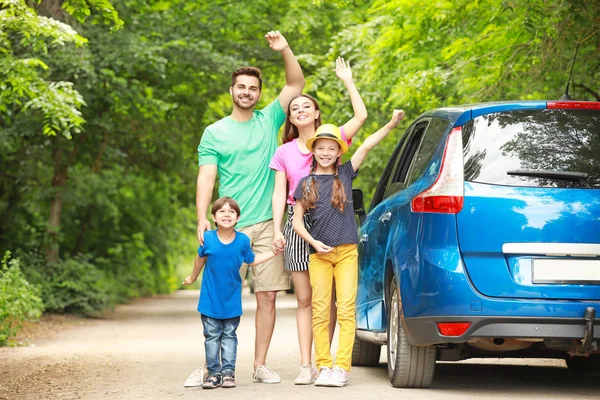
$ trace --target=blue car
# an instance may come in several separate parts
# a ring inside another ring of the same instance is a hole
[[[352,365],[378,365],[382,345],[387,345],[389,380],[394,387],[428,387],[433,379],[436,361],[456,361],[472,357],[565,358],[568,368],[596,373],[600,371],[600,323],[595,316],[600,307],[600,102],[579,102],[525,101],[488,103],[437,109],[423,114],[413,122],[395,148],[375,191],[369,212],[365,216],[361,191],[353,192],[354,207],[361,221],[359,236],[359,276],[356,311],[357,327]]]

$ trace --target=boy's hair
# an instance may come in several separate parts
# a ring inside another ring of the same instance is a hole
[[[232,76],[231,87],[235,85],[237,77],[241,75],[252,76],[257,78],[259,82],[259,90],[262,91],[262,74],[260,69],[253,67],[244,67],[236,69],[231,75]]]
[[[235,211],[239,218],[240,214],[240,208],[238,204],[235,200],[230,197],[226,196],[225,196],[216,200],[213,204],[212,211],[211,209],[211,214],[214,216],[220,209],[224,207],[225,204],[229,205],[229,207]]]
[[[313,154],[313,159],[311,165],[309,178],[304,181],[303,186],[303,197],[299,201],[302,206],[305,210],[315,209],[315,204],[318,198],[318,186],[315,176],[315,172],[317,163]],[[339,170],[338,159],[333,165],[335,178],[333,183],[331,203],[333,207],[339,209],[343,214],[347,197],[343,185],[339,176]]]
[[[283,142],[284,144],[291,141],[295,138],[299,138],[299,132],[297,127],[291,123],[289,116],[291,115],[291,107],[292,101],[298,98],[303,97],[311,101],[314,105],[315,111],[320,111],[319,104],[315,98],[307,94],[300,94],[295,97],[289,102],[287,112],[287,116],[283,132]],[[322,125],[320,112],[318,117],[314,123],[315,130]]]

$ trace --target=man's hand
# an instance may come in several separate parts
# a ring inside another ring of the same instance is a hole
[[[211,229],[211,227],[210,222],[206,219],[201,219],[203,220],[199,220],[198,225],[197,232],[198,238],[200,245],[204,245],[204,232]]]
[[[405,114],[403,110],[399,110],[397,109],[393,111],[393,115],[391,119],[388,124],[392,129],[397,127],[401,121],[405,116]]]
[[[289,47],[288,43],[284,36],[278,31],[271,31],[264,35],[269,44],[270,48],[275,51],[282,52],[285,48]]]
[[[190,285],[194,283],[196,281],[194,280],[193,280],[191,276],[187,276],[182,283],[184,285]]]
[[[328,246],[323,243],[319,241],[315,241],[312,243],[312,247],[320,254],[325,254],[331,252],[333,249],[333,247]]]
[[[286,242],[285,238],[282,232],[281,231],[277,231],[274,235],[272,248],[274,253],[277,255],[282,253],[284,249]]]
[[[349,61],[345,61],[343,57],[338,57],[336,60],[336,67],[335,71],[338,78],[345,82],[348,81],[352,81],[353,75],[352,77],[352,72],[351,70]]]

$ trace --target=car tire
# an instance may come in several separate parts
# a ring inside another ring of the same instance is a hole
[[[381,345],[374,343],[364,341],[355,336],[354,344],[352,354],[352,366],[377,366],[379,363],[381,352]]]
[[[395,280],[390,283],[390,298],[388,310],[388,337],[387,342],[388,354],[388,377],[393,387],[406,388],[426,388],[431,385],[434,375],[436,363],[436,352],[437,348],[434,346],[414,346],[409,344],[407,335],[401,323],[402,309],[402,304]]]
[[[568,357],[565,359],[567,367],[571,370],[576,371],[596,371],[600,371],[600,355],[595,354],[587,357],[579,356],[581,357]]]

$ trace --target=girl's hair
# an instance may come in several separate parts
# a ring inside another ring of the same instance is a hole
[[[300,203],[305,210],[315,209],[315,204],[318,198],[318,186],[315,176],[315,172],[317,164],[316,159],[313,154],[309,177],[303,182],[303,196],[300,200]],[[339,170],[338,161],[337,159],[333,166],[334,170],[334,181],[332,189],[332,194],[331,203],[333,207],[338,209],[343,213],[347,197],[343,185],[339,177]]]
[[[288,105],[286,122],[285,123],[283,133],[283,142],[284,144],[294,139],[299,137],[299,132],[297,127],[291,123],[289,116],[291,115],[291,107],[292,101],[298,98],[303,97],[309,99],[313,104],[316,112],[320,110],[319,105],[316,99],[311,96],[307,94],[300,94],[292,99]],[[322,124],[321,120],[321,116],[319,112],[319,116],[315,120],[314,125],[316,130]]]

